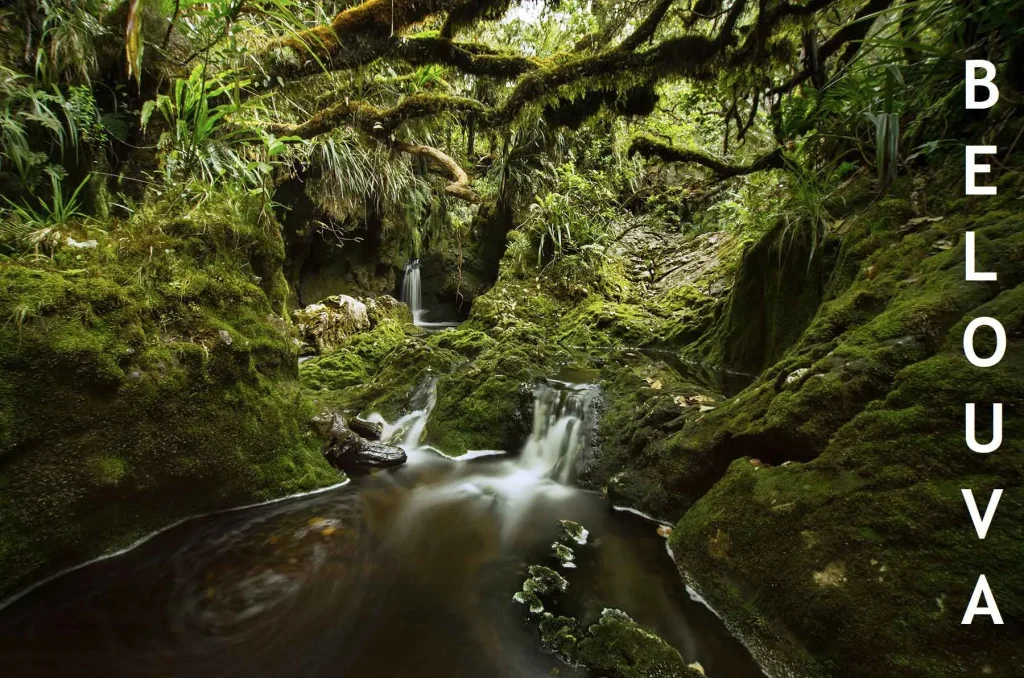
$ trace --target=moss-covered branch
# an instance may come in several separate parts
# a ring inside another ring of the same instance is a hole
[[[295,136],[307,139],[329,132],[339,127],[347,125],[354,127],[371,136],[383,139],[389,138],[401,124],[446,113],[483,112],[484,106],[474,99],[442,95],[416,94],[407,97],[391,109],[381,109],[362,102],[340,102],[324,110],[300,124],[286,124],[282,123],[267,125],[265,129],[279,136]]]
[[[425,157],[432,161],[437,168],[442,170],[452,181],[445,188],[445,193],[461,200],[479,205],[482,201],[479,195],[471,188],[469,176],[454,159],[438,149],[428,146],[398,141],[393,144],[395,150]]]
[[[776,149],[760,157],[752,163],[744,165],[729,164],[699,151],[687,149],[679,149],[647,137],[637,137],[631,143],[629,154],[637,153],[646,158],[658,157],[667,162],[689,163],[698,164],[711,170],[721,178],[729,178],[771,169],[783,169],[786,165],[786,161],[781,149]]]
[[[446,38],[454,37],[458,31],[470,27],[479,21],[487,19],[492,20],[500,19],[508,10],[513,0],[460,0],[449,13],[441,31],[441,35]]]
[[[640,24],[634,32],[624,39],[620,46],[622,49],[629,50],[635,49],[651,39],[675,0],[658,0],[657,4],[651,12]]]
[[[413,66],[434,65],[448,66],[468,75],[512,79],[541,68],[542,62],[537,59],[475,43],[454,41],[443,37],[429,35],[394,41],[387,51],[389,57],[405,62]]]

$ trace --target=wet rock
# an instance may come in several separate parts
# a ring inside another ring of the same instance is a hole
[[[575,557],[573,551],[565,545],[555,541],[551,546],[552,553],[559,561],[560,565],[564,568],[570,569],[576,567],[574,561]]]
[[[325,411],[313,417],[310,422],[311,428],[322,438],[329,443],[343,435],[346,429],[344,419],[340,413],[329,411]]]
[[[357,417],[349,420],[349,428],[356,433],[365,438],[376,441],[381,439],[383,431],[383,424],[378,422],[371,422]]]
[[[568,581],[557,572],[548,567],[540,566],[530,566],[529,569],[530,578],[525,581],[523,589],[542,595],[550,595],[563,592],[568,588]]]
[[[347,426],[343,416],[337,412],[325,411],[312,419],[311,424],[312,428],[325,442],[323,454],[329,463],[336,468],[347,470],[363,468],[384,468],[403,464],[407,459],[406,453],[400,448],[374,440],[369,440],[359,435],[353,430],[356,426]],[[374,426],[371,422],[364,422],[372,431]],[[352,424],[362,420],[353,419]]]
[[[545,651],[557,655],[567,662],[571,662],[574,654],[579,634],[579,623],[574,617],[556,616],[551,615],[542,620],[539,625],[541,644]]]
[[[576,662],[583,665],[593,674],[613,678],[688,678],[702,674],[688,666],[677,651],[657,635],[641,627],[624,612],[613,609],[605,609],[599,622],[589,627],[587,636],[578,643],[576,649]]]
[[[400,465],[407,461],[407,454],[400,448],[376,441],[367,440],[359,436],[349,429],[345,429],[343,433],[334,439],[328,446],[324,453],[329,463],[338,468],[345,470],[349,470],[365,468],[385,468]]]
[[[544,610],[543,603],[537,595],[531,592],[519,591],[513,595],[513,600],[518,603],[528,606],[529,611],[533,614],[541,614]]]
[[[579,545],[586,545],[589,533],[581,524],[568,520],[560,520],[559,523],[562,528],[564,534],[564,538]]]

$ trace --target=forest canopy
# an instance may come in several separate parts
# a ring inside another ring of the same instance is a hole
[[[494,200],[515,211],[558,182],[557,168],[569,160],[577,172],[595,171],[635,196],[645,172],[641,159],[681,164],[710,182],[776,169],[805,190],[820,195],[857,168],[871,169],[885,182],[944,143],[964,58],[1021,59],[1021,36],[1011,30],[1015,3],[869,0],[695,0],[549,0],[368,0],[364,2],[304,2],[300,0],[127,0],[19,2],[0,13],[5,39],[0,91],[5,102],[0,149],[0,177],[8,211],[24,228],[5,227],[7,251],[26,238],[37,245],[53,235],[49,227],[89,208],[88,180],[103,180],[106,190],[137,200],[143,187],[199,192],[222,183],[273,200],[274,189],[289,177],[300,177],[325,211],[325,227],[335,233],[354,217],[404,213],[411,227],[430,219],[451,222],[447,200],[471,204]],[[811,209],[807,222],[826,222]]]

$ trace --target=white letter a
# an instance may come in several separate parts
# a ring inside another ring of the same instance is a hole
[[[976,529],[979,539],[985,539],[994,517],[998,503],[1003,492],[1003,489],[993,489],[983,519],[980,515],[972,489],[962,489],[962,493],[970,516]]]
[[[980,575],[975,589],[962,621],[962,625],[971,625],[976,615],[987,615],[991,617],[995,625],[1002,625],[1003,621],[990,588],[984,575]],[[978,603],[983,595],[987,606],[981,608]]]

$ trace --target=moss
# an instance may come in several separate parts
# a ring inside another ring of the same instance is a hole
[[[437,403],[425,431],[425,441],[453,457],[470,450],[486,450],[491,449],[514,450],[520,447],[529,432],[533,384],[554,369],[555,359],[549,347],[535,343],[531,344],[509,341],[496,343],[456,371],[440,376],[437,382]]]
[[[284,252],[275,222],[265,220],[258,205],[223,197],[190,209],[152,203],[127,222],[102,223],[103,229],[75,235],[96,238],[100,246],[89,251],[58,249],[51,260],[0,266],[0,316],[12,319],[0,329],[0,504],[0,595],[59,568],[97,555],[184,516],[338,482],[341,477],[326,464],[304,424],[313,410],[295,384],[296,356],[291,331],[278,306],[283,296],[265,269],[279,267]]]
[[[610,678],[684,678],[701,675],[688,667],[678,652],[655,634],[639,626],[626,614],[618,610],[605,609],[599,622],[589,627],[587,635],[577,644],[575,659],[593,673]]]
[[[1024,404],[1024,364],[1020,339],[1024,321],[1024,236],[1000,197],[990,203],[952,201],[941,221],[909,222],[906,202],[889,200],[853,216],[816,315],[790,349],[747,390],[698,419],[679,422],[678,430],[646,449],[657,470],[633,497],[641,507],[657,507],[680,519],[670,539],[680,567],[717,610],[731,620],[772,669],[806,675],[954,676],[968,668],[990,675],[1014,675],[1021,653],[1011,639],[1019,636],[1024,587],[1013,553],[1023,539],[1024,504],[1007,494],[999,504],[1000,528],[979,542],[965,516],[960,489],[969,486],[982,498],[994,487],[1012,487],[1021,476],[1011,461],[1021,453],[1021,423],[1007,417],[1002,448],[992,455],[972,454],[963,443],[963,402],[1003,402],[1010,412]],[[965,324],[981,315],[996,316],[1006,327],[1010,345],[1002,364],[990,369],[973,368],[961,354]],[[959,622],[979,574],[987,575],[1007,624],[996,633],[980,624],[963,628]],[[963,230],[977,230],[983,267],[999,272],[998,283],[970,283],[963,280]]]
[[[371,331],[356,334],[329,353],[311,358],[300,365],[300,378],[303,385],[314,390],[339,390],[352,386],[366,383],[378,369],[383,359],[408,338],[403,326],[392,320],[388,319],[378,322]]]

